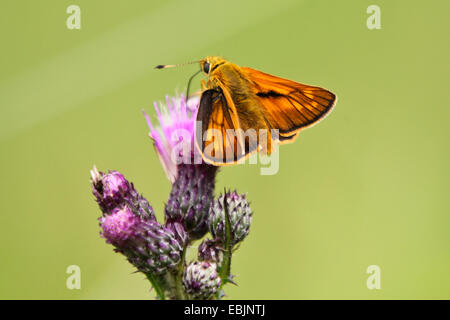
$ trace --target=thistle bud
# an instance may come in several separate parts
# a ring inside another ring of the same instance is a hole
[[[198,239],[204,236],[208,229],[207,218],[210,207],[213,201],[213,197],[215,178],[217,167],[212,166],[205,164],[194,165],[194,164],[182,164],[178,166],[178,175],[173,184],[171,192],[165,211],[166,220],[177,221],[182,221],[187,232],[188,232],[190,240]]]
[[[232,243],[234,245],[243,240],[248,235],[252,216],[252,211],[244,195],[240,195],[235,191],[233,192],[228,192],[226,195],[228,211],[230,219]],[[209,229],[215,240],[225,243],[225,214],[224,197],[222,194],[214,203],[210,210],[209,219]]]
[[[136,191],[133,184],[127,181],[123,175],[116,171],[111,171],[106,174],[99,172],[95,166],[91,172],[91,179],[92,189],[100,208],[104,214],[111,214],[116,208],[120,208],[126,205],[136,214],[145,219],[155,219],[153,209],[145,198]]]
[[[141,272],[159,275],[164,273],[176,267],[181,260],[182,251],[182,247],[175,237],[172,231],[164,227],[154,220],[143,219],[142,217],[132,212],[127,206],[120,208],[115,208],[111,214],[103,216],[99,219],[102,230],[101,236],[105,238],[107,242],[115,246],[117,252],[124,254],[131,263]]]
[[[216,264],[207,262],[191,262],[187,267],[184,272],[182,281],[186,292],[189,294],[192,299],[205,300],[212,298],[219,288],[221,283],[221,281],[216,269]]]
[[[198,248],[198,260],[201,261],[205,261],[217,263],[219,265],[221,265],[223,260],[223,254],[224,250],[221,246],[220,242],[214,240],[206,239],[202,241]]]

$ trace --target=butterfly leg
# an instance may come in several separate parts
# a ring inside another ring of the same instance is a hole
[[[203,78],[200,83],[201,85],[201,90],[202,92],[207,90],[207,85],[205,80]]]

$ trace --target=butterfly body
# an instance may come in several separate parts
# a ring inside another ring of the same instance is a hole
[[[213,56],[200,60],[201,69],[209,79],[201,82],[202,90],[199,108],[197,115],[197,126],[201,126],[196,131],[196,144],[206,162],[216,165],[223,165],[239,163],[255,151],[271,154],[275,142],[279,144],[292,142],[298,137],[298,132],[319,122],[331,111],[337,100],[336,96],[328,90],[318,87],[303,84],[264,73],[260,71],[245,67],[241,67],[220,57]],[[274,135],[274,129],[278,134]]]
[[[263,107],[260,102],[256,99],[252,89],[254,85],[246,76],[240,67],[235,64],[218,57],[208,57],[212,61],[210,74],[204,91],[210,89],[217,90],[223,94],[228,100],[227,105],[233,104],[236,110],[237,118],[239,122],[239,128],[245,131],[251,128],[256,130],[263,129],[270,129],[269,125],[266,121],[266,116]]]

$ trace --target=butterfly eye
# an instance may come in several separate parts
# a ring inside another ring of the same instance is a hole
[[[210,70],[210,66],[209,62],[205,62],[203,67],[203,71],[208,74]]]

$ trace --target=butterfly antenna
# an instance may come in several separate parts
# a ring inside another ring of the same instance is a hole
[[[193,61],[185,63],[174,65],[159,65],[155,66],[155,69],[163,69],[177,67],[186,65],[191,64],[198,63],[201,61],[199,60],[197,61]]]
[[[182,66],[189,64],[200,63],[200,60],[196,61],[193,61],[185,63],[174,65],[159,65],[155,66],[155,69],[164,69]],[[186,98],[186,104],[189,96],[189,92],[190,86],[192,80],[197,74],[201,72],[201,70],[199,70],[193,75],[189,78],[187,88],[185,100]]]
[[[185,96],[186,101],[186,105],[189,97],[189,92],[191,83],[194,77],[199,74],[202,70],[200,69],[189,78],[186,92],[186,98]]]

